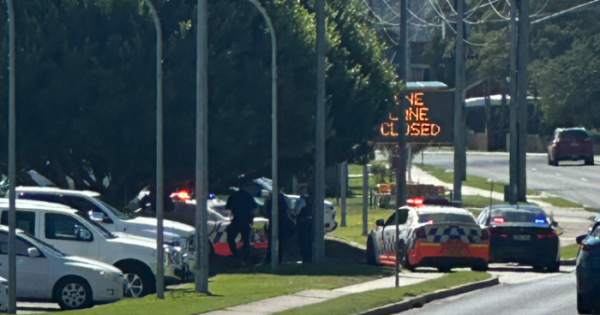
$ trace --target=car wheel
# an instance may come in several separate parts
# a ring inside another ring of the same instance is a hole
[[[123,272],[125,280],[124,297],[135,298],[141,297],[156,292],[156,286],[154,274],[152,272],[149,267],[140,263],[131,262],[117,263],[115,266]]]
[[[594,165],[594,157],[592,156],[586,159],[585,160],[585,165]]]
[[[438,266],[437,268],[439,272],[446,273],[452,272],[451,271],[451,267],[447,266]]]
[[[55,285],[53,295],[54,295],[54,299],[60,306],[64,310],[71,310],[87,308],[92,306],[93,302],[92,298],[93,294],[90,286],[87,281],[79,277],[71,276],[60,279]]]
[[[547,266],[547,271],[552,273],[559,272],[560,270],[560,261],[557,261]]]
[[[552,166],[553,164],[553,162],[550,156],[550,154],[547,155],[548,165]]]
[[[401,259],[399,263],[402,268],[410,271],[414,271],[416,267],[416,266],[411,264],[409,260],[408,253],[405,245],[402,241],[399,245],[400,252],[399,255],[400,259]]]
[[[592,304],[595,300],[594,297],[577,293],[577,309],[579,314],[589,314],[593,312]]]
[[[367,241],[367,248],[366,252],[367,258],[367,264],[372,265],[377,265],[377,260],[375,256],[375,252],[374,243],[372,237],[369,236],[368,240]]]
[[[488,270],[488,264],[485,260],[481,259],[477,260],[477,262],[476,260],[471,268],[472,271],[475,271],[484,272]]]

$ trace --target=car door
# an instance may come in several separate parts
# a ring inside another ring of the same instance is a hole
[[[48,258],[42,255],[38,257],[29,257],[28,248],[38,248],[20,237],[15,239],[17,279],[17,298],[22,299],[26,298],[33,299],[50,299],[52,289],[49,282],[49,267]],[[0,275],[8,280],[8,234],[5,232],[0,232]]]
[[[395,246],[398,239],[396,235],[396,214],[399,214],[399,223],[400,235],[402,235],[403,228],[401,227],[406,223],[409,214],[407,208],[403,208],[394,212],[388,219],[385,223],[382,234],[382,259],[386,259],[391,261],[395,261]]]
[[[43,233],[38,237],[66,253],[72,255],[90,258],[96,257],[98,253],[98,241],[94,239],[94,233],[89,229],[78,219],[70,215],[59,213],[47,212],[43,214]]]

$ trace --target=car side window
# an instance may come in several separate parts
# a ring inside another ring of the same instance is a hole
[[[105,212],[93,203],[83,198],[75,196],[63,196],[64,199],[70,207],[76,209],[85,213],[87,213],[90,211],[96,212],[105,214],[103,213]]]
[[[30,234],[35,236],[35,213],[28,211],[17,211],[17,221],[16,226],[17,228],[27,232]],[[7,226],[9,225],[8,220],[8,211],[3,211],[0,220],[0,224]]]
[[[40,201],[55,203],[64,204],[62,205],[67,205],[66,201],[58,195],[51,194],[35,193],[22,192],[18,194],[18,198],[21,199]]]
[[[17,256],[24,256],[29,257],[28,249],[35,246],[18,237],[15,240],[15,252]],[[0,232],[0,255],[8,255],[8,234],[4,232]]]
[[[45,221],[45,235],[47,239],[67,240],[76,241],[92,241],[91,232],[80,222],[70,216],[56,213],[47,213],[44,215]]]

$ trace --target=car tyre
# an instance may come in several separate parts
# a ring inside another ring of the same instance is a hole
[[[586,159],[585,160],[585,165],[594,165],[594,157],[592,156]]]
[[[591,314],[593,310],[591,306],[592,304],[595,300],[593,296],[585,295],[578,293],[577,294],[577,309],[579,314]]]
[[[416,266],[411,264],[409,260],[408,253],[405,245],[402,241],[399,245],[400,252],[399,255],[401,257],[400,266],[404,269],[411,271],[411,272],[415,270]]]
[[[547,155],[548,165],[552,166],[553,164],[553,162],[550,156],[550,154]]]
[[[472,271],[484,272],[488,270],[488,263],[484,260],[480,259],[476,261],[475,261],[472,267],[471,268]]]
[[[156,288],[155,277],[149,267],[141,263],[131,262],[121,262],[114,266],[121,270],[126,281],[124,288],[124,297],[135,298],[142,297],[156,292]]]
[[[557,261],[547,266],[547,271],[551,273],[555,273],[560,271],[560,261]]]
[[[444,273],[450,273],[451,271],[451,267],[447,266],[438,266],[437,268],[439,272]]]
[[[54,287],[53,295],[55,300],[63,310],[72,310],[88,308],[93,306],[93,293],[91,287],[85,279],[74,276],[69,276],[59,280]]]
[[[375,253],[374,242],[371,236],[369,236],[367,242],[367,248],[366,252],[367,258],[367,264],[369,265],[373,265],[373,266],[377,265],[377,260],[375,256]]]

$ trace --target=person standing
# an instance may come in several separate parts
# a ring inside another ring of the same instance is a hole
[[[298,193],[300,197],[296,201],[293,211],[296,217],[298,236],[298,244],[302,258],[303,263],[309,263],[312,257],[313,223],[313,205],[312,200],[309,194],[307,185],[301,185],[298,189]]]
[[[230,210],[233,217],[229,225],[226,230],[227,234],[227,242],[231,252],[234,257],[238,257],[239,253],[237,248],[236,239],[239,233],[241,234],[242,240],[242,249],[245,253],[251,248],[250,239],[251,225],[253,224],[254,214],[258,206],[252,194],[253,189],[251,181],[247,180],[243,180],[240,189],[228,198],[225,208]]]
[[[278,235],[279,239],[278,248],[278,263],[282,263],[285,250],[290,248],[290,242],[293,238],[296,228],[295,224],[291,217],[291,212],[289,199],[281,190],[278,195]],[[267,231],[268,235],[268,250],[265,263],[270,263],[271,259],[271,248],[272,244],[271,235],[272,219],[270,214],[272,201],[270,197],[265,204],[265,209],[269,214],[269,230]]]

